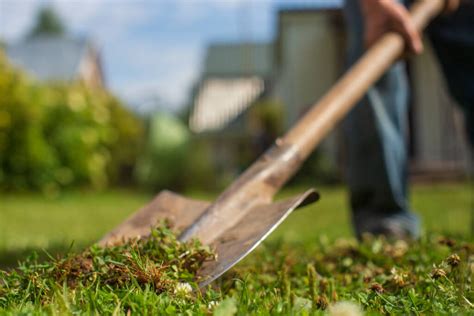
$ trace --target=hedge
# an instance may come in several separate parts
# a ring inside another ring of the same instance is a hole
[[[53,193],[63,188],[74,186],[87,186],[93,188],[101,188],[125,179],[130,175],[140,150],[143,133],[143,123],[124,107],[119,100],[104,90],[93,90],[85,88],[80,82],[72,83],[43,83],[32,80],[23,73],[9,64],[0,51],[0,190],[40,190],[47,193]]]

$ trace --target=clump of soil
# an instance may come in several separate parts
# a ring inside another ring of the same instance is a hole
[[[149,238],[131,240],[122,244],[104,248],[95,245],[78,254],[71,254],[45,262],[38,262],[33,258],[21,263],[17,269],[10,271],[0,271],[0,302],[15,298],[14,295],[22,295],[27,291],[32,302],[39,300],[47,303],[55,290],[65,287],[71,290],[80,287],[84,288],[108,286],[114,288],[126,288],[131,286],[150,287],[157,293],[170,292],[183,282],[190,283],[199,282],[196,278],[196,273],[205,261],[216,259],[208,247],[203,246],[196,240],[185,243],[178,241],[175,235],[165,223],[161,223],[151,231]]]

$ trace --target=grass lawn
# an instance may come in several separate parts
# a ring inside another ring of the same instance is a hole
[[[81,192],[69,192],[54,200],[47,199],[40,195],[5,195],[0,197],[0,266],[17,262],[15,258],[26,254],[33,249],[48,249],[53,252],[60,250],[68,250],[72,243],[75,249],[82,248],[93,243],[123,220],[130,214],[152,199],[152,195],[130,191],[109,191],[101,193]],[[323,236],[334,238],[351,236],[350,221],[345,190],[339,187],[317,188],[321,194],[321,201],[295,212],[271,235],[271,239],[283,239],[293,242],[311,243]],[[468,185],[456,184],[444,184],[442,185],[422,185],[414,187],[412,191],[413,206],[423,218],[424,228],[428,231],[469,237],[470,228],[470,193]],[[279,197],[286,197],[302,192],[305,187],[285,189]],[[191,196],[212,200],[212,194],[192,192]]]
[[[209,290],[205,297],[172,301],[171,296],[156,295],[150,287],[122,296],[103,305],[88,306],[87,310],[101,313],[128,312],[123,308],[116,309],[118,302],[132,311],[177,312],[208,313],[212,310],[229,314],[235,310],[241,314],[262,312],[290,314],[320,313],[330,302],[351,300],[372,313],[393,313],[467,312],[473,310],[472,274],[473,264],[470,205],[473,194],[465,184],[444,184],[440,185],[417,185],[412,190],[413,207],[422,217],[426,233],[422,241],[411,246],[403,245],[393,246],[377,240],[356,246],[351,233],[344,189],[337,187],[320,188],[321,200],[317,203],[295,212],[278,228],[258,251],[247,258],[220,281],[218,290]],[[55,253],[81,249],[91,244],[141,206],[151,199],[150,195],[129,191],[109,191],[101,193],[79,192],[64,193],[59,199],[49,200],[39,195],[5,195],[0,197],[0,266],[10,267],[33,251]],[[464,269],[462,273],[454,271],[446,258],[455,253],[459,255]],[[438,240],[440,234],[456,238],[456,246],[439,245]],[[290,188],[281,193],[281,197],[290,196],[306,188]],[[441,278],[433,277],[434,265],[440,269]],[[196,197],[213,197],[202,193],[191,193]],[[397,255],[397,247],[403,247],[402,256]],[[36,305],[30,311],[40,311]],[[394,278],[402,282],[394,285]],[[25,304],[15,310],[24,310]],[[73,307],[62,310],[72,312]],[[82,306],[78,311],[87,312]]]

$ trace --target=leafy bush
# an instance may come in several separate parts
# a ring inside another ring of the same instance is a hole
[[[187,145],[189,138],[188,132],[185,127],[178,120],[167,114],[155,114],[149,120],[147,136],[146,151],[137,164],[136,175],[140,184],[153,189],[160,189],[169,186],[175,187],[180,186],[179,175],[183,172],[182,167],[185,161]]]
[[[145,187],[155,190],[165,189],[173,189],[177,190],[193,188],[214,188],[216,177],[211,162],[210,151],[206,144],[195,139],[192,139],[185,125],[178,119],[170,115],[162,113],[156,113],[149,121],[146,149],[144,154],[139,160],[136,170],[136,176],[139,183]]]
[[[89,90],[79,83],[69,85],[61,84],[47,85],[32,81],[7,63],[4,57],[0,57],[0,188],[18,190],[39,189],[47,193],[53,193],[62,188],[75,185],[89,185],[95,188],[100,188],[119,180],[124,170],[131,170],[136,158],[142,133],[141,122],[123,107],[118,100],[106,92],[99,90]]]

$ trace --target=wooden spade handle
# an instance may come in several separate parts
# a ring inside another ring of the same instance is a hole
[[[364,95],[369,88],[373,85],[394,62],[402,56],[405,48],[404,38],[399,33],[387,33],[370,48],[360,59],[333,87],[320,101],[313,105],[309,112],[290,130],[286,134],[281,140],[283,144],[294,146],[303,160],[307,157],[322,140],[334,127],[354,106]],[[419,0],[412,7],[410,13],[417,28],[420,32],[427,26],[431,19],[437,16],[444,8],[445,0]]]

